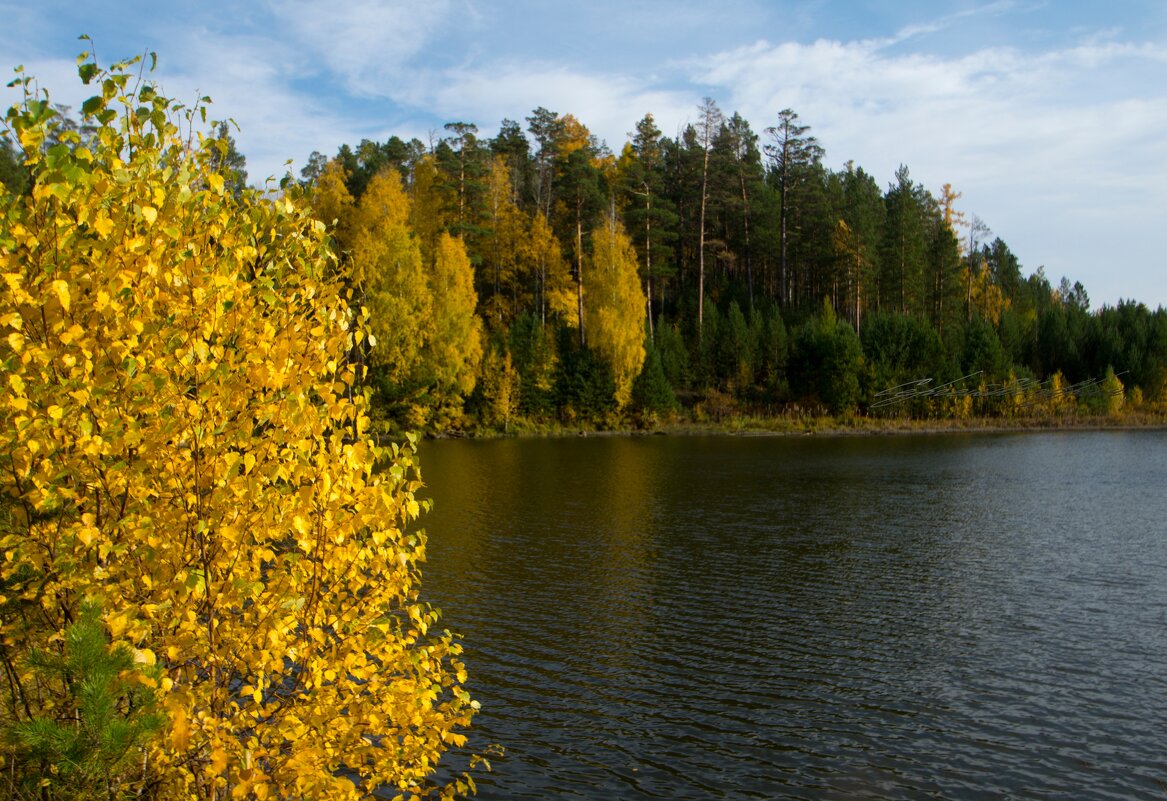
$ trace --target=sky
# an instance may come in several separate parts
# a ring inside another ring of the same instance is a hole
[[[76,56],[89,46],[77,36],[89,34],[101,65],[151,51],[159,56],[154,76],[168,95],[191,103],[202,94],[213,97],[212,116],[233,119],[252,183],[300,169],[314,150],[332,156],[341,144],[399,136],[430,142],[451,121],[474,122],[483,136],[494,136],[504,118],[522,122],[538,106],[575,116],[617,153],[646,112],[669,137],[696,120],[698,103],[710,96],[727,115],[737,110],[762,137],[782,109],[792,108],[825,149],[825,165],[838,170],[851,160],[887,188],[900,164],[937,197],[946,182],[962,193],[958,208],[981,219],[1019,258],[1026,276],[1041,267],[1055,287],[1062,276],[1084,283],[1094,308],[1127,299],[1167,308],[1167,256],[1158,234],[1167,228],[1167,4],[1159,0],[903,0],[892,3],[869,0],[357,0],[256,0],[249,2],[158,0],[0,0],[0,70],[22,65],[56,101],[78,107],[89,93],[76,76]],[[3,108],[18,100],[13,89],[2,89]]]

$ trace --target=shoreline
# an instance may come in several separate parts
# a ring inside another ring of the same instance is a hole
[[[425,439],[549,439],[591,437],[708,436],[777,437],[813,436],[841,437],[850,436],[897,436],[952,434],[1036,433],[1062,431],[1142,431],[1167,430],[1167,413],[1128,413],[1114,418],[1097,416],[1083,417],[1072,416],[1058,417],[1035,416],[1006,419],[988,417],[964,419],[846,418],[815,417],[811,418],[738,418],[716,422],[676,421],[641,427],[633,425],[616,427],[567,426],[557,424],[534,428],[516,427],[507,431],[488,429],[426,433]]]

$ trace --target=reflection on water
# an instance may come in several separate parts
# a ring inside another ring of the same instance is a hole
[[[574,440],[424,443],[421,463],[436,509],[425,522],[431,538],[424,591],[465,639],[473,693],[483,703],[475,738],[505,745],[508,754],[480,784],[480,798],[1163,798],[1167,790],[1162,744],[1167,742],[1167,499],[1167,437],[1159,432],[861,438],[609,438]]]

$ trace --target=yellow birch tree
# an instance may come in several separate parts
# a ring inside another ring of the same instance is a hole
[[[326,164],[322,172],[311,187],[308,198],[313,214],[326,225],[327,230],[332,234],[338,251],[345,252],[351,245],[353,218],[355,210],[354,201],[347,187],[345,170],[339,160],[333,159]]]
[[[429,272],[429,284],[432,302],[432,317],[429,335],[424,352],[424,360],[440,404],[454,407],[454,413],[461,412],[461,398],[473,392],[479,365],[483,356],[482,323],[476,312],[477,296],[474,289],[473,270],[462,239],[443,232],[438,239],[433,266]]]
[[[414,168],[411,192],[412,202],[410,207],[409,222],[420,244],[423,260],[428,263],[432,261],[437,245],[439,234],[446,229],[450,221],[449,208],[451,204],[448,191],[442,187],[440,174],[432,155],[428,154],[418,160]]]
[[[615,399],[620,407],[626,406],[631,399],[632,385],[643,364],[646,353],[644,348],[646,300],[638,278],[638,264],[635,250],[619,221],[606,215],[602,224],[591,233],[592,248],[590,280],[585,290],[587,313],[592,319],[590,343],[611,367],[616,384]]]
[[[560,315],[567,326],[578,327],[579,321],[575,287],[559,241],[544,216],[536,212],[531,219],[530,234],[523,257],[533,271],[536,296],[535,308],[541,324],[546,323],[548,313]]]
[[[43,678],[23,658],[34,649],[61,654],[65,632],[85,607],[98,608],[110,648],[128,649],[166,724],[133,758],[134,769],[112,790],[167,799],[368,799],[377,788],[409,797],[423,794],[444,750],[461,742],[476,705],[466,695],[458,644],[417,596],[425,539],[405,528],[421,509],[414,493],[421,485],[412,444],[382,449],[369,437],[368,401],[346,356],[369,322],[344,297],[322,226],[290,198],[229,191],[204,140],[192,152],[179,128],[197,121],[123,62],[105,72],[82,56],[80,75],[99,92],[82,107],[95,132],[84,144],[73,133],[46,149],[54,125],[52,107],[24,79],[25,101],[6,116],[35,178],[29,196],[0,195],[0,354],[5,368],[0,398],[0,707],[5,727],[32,720],[74,719],[76,686]],[[0,744],[4,781],[36,767],[35,757],[7,738]],[[398,249],[365,243],[371,272],[414,258],[401,237]],[[36,797],[62,797],[61,774],[45,770]],[[441,792],[466,792],[461,778]]]
[[[484,258],[482,281],[484,294],[488,296],[484,302],[486,319],[493,328],[501,330],[511,323],[518,312],[520,285],[528,272],[520,262],[529,250],[526,218],[514,203],[509,168],[504,156],[497,156],[487,177],[485,221],[487,225],[482,252]]]
[[[390,168],[379,172],[370,182],[357,207],[353,226],[351,256],[353,274],[363,289],[370,316],[370,329],[376,341],[370,356],[374,368],[383,370],[390,383],[403,387],[414,383],[423,366],[423,346],[428,338],[432,319],[432,303],[423,265],[420,244],[409,226],[410,200],[403,190],[398,172]]]

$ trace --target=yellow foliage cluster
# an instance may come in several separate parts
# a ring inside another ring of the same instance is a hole
[[[962,269],[962,282],[967,288],[972,308],[978,311],[983,318],[995,325],[999,323],[1001,315],[1010,307],[1009,301],[1005,296],[1000,286],[992,281],[991,274],[987,264],[982,260],[978,270],[973,273],[967,264]]]
[[[459,414],[461,398],[473,390],[482,356],[482,335],[471,263],[462,240],[442,232],[426,210],[435,205],[434,193],[423,190],[420,208],[405,191],[399,174],[390,168],[376,174],[356,204],[344,184],[345,175],[337,160],[328,165],[312,191],[311,204],[319,218],[333,226],[332,234],[340,249],[345,270],[352,278],[354,289],[369,312],[368,327],[377,345],[370,351],[370,361],[386,389],[392,387],[399,397],[382,399],[388,403],[406,403],[410,425],[423,427],[436,407],[447,406]],[[433,165],[429,159],[423,159],[417,171],[423,186],[432,184]],[[429,406],[414,400],[423,393],[429,395]]]
[[[0,603],[7,717],[51,713],[54,700],[41,694],[18,656],[34,647],[53,649],[85,600],[99,602],[110,639],[132,647],[169,722],[138,762],[157,797],[353,799],[386,787],[421,795],[444,750],[460,744],[477,704],[465,693],[457,641],[435,628],[437,613],[418,601],[419,562],[424,558],[424,538],[405,529],[421,508],[413,493],[421,486],[412,444],[379,448],[368,433],[367,399],[346,356],[363,339],[368,313],[354,311],[338,282],[323,228],[290,199],[231,193],[210,167],[208,147],[185,148],[177,106],[118,64],[107,72],[82,62],[82,75],[100,88],[83,110],[97,131],[84,142],[74,135],[45,150],[52,111],[32,94],[7,116],[36,177],[29,197],[3,196],[0,220],[0,353],[5,369],[0,395]]]
[[[502,427],[504,431],[509,430],[510,421],[518,412],[520,378],[514,366],[509,352],[502,353],[492,347],[486,354],[483,363],[482,389],[486,404],[486,419],[492,425]]]
[[[396,172],[390,170],[375,175],[357,206],[351,223],[352,239],[350,266],[370,312],[370,327],[378,343],[371,353],[374,365],[383,367],[400,380],[419,371],[423,364],[422,347],[433,309],[432,299],[427,288],[420,247],[408,224],[409,202]]]
[[[630,402],[633,384],[642,367],[646,354],[644,344],[645,334],[646,298],[638,277],[638,261],[633,245],[618,221],[607,216],[604,221],[592,234],[592,266],[590,280],[585,286],[585,298],[589,312],[595,321],[591,335],[591,343],[611,367],[616,386],[615,398],[619,406],[624,407]]]
[[[473,270],[462,240],[443,232],[439,236],[430,277],[430,288],[436,313],[432,317],[433,331],[427,342],[428,361],[434,373],[433,380],[438,387],[447,387],[463,395],[469,395],[476,383],[475,370],[481,361],[483,353],[480,318],[474,313],[477,299],[473,283]]]
[[[542,322],[549,313],[558,313],[573,326],[578,324],[575,289],[558,240],[544,216],[537,212],[527,215],[516,204],[510,174],[504,158],[500,156],[493,161],[487,180],[487,213],[484,224],[488,232],[484,268],[488,290],[484,313],[487,323],[498,330],[503,330],[514,322],[529,294],[532,309]]]

